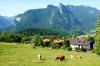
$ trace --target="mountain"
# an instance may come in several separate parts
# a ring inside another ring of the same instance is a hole
[[[16,17],[17,16],[12,16],[10,17],[6,16],[2,16],[9,21],[13,26],[14,23],[15,25],[14,20]]]
[[[11,23],[6,19],[2,16],[0,16],[0,32],[10,26],[11,26]]]
[[[84,5],[79,6],[75,6],[69,5],[67,7],[71,8],[70,9],[78,20],[79,20],[80,23],[81,21],[81,28],[83,29],[87,29],[85,30],[89,29],[92,30],[90,29],[95,29],[97,18],[100,13],[100,9],[99,11],[98,9],[87,6],[82,6]]]
[[[20,14],[17,16],[16,17],[14,21],[15,21],[14,30],[18,32],[19,31],[20,31],[31,28],[49,29],[56,29],[63,30],[69,32],[71,31],[72,32],[79,29],[79,30],[86,31],[94,29],[96,24],[97,16],[99,13],[100,15],[100,10],[95,9],[97,8],[88,7],[90,6],[86,6],[80,5],[82,6],[77,6],[67,5],[67,6],[60,3],[60,5],[59,6],[49,5],[48,4],[47,8],[37,9],[33,9],[29,10],[22,14]]]

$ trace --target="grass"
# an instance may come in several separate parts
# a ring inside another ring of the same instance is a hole
[[[60,49],[56,50],[57,49],[51,49],[51,50],[47,48],[40,47],[36,47],[36,49],[32,49],[34,48],[30,45],[23,44],[19,44],[11,43],[13,44],[9,43],[0,43],[0,66],[100,66],[100,56],[97,55],[90,52],[86,52],[86,53],[81,52],[69,51]],[[55,58],[57,54],[60,54],[58,53],[64,54],[66,56],[66,60],[62,62],[59,62],[55,61]],[[70,55],[72,54],[78,54],[83,57],[81,58],[83,59],[74,60],[70,59]],[[35,62],[38,54],[41,54],[42,56],[45,60],[41,62]]]

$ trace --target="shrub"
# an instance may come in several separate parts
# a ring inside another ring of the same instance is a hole
[[[82,47],[80,50],[84,52],[86,52],[86,49]]]
[[[21,42],[22,38],[21,36],[9,33],[3,33],[1,34],[0,35],[0,42],[19,42],[17,43]]]
[[[95,48],[94,52],[98,55],[100,55],[100,47],[95,47]]]
[[[66,48],[67,47],[63,45],[62,47],[61,45],[61,49],[65,50]]]
[[[31,39],[27,37],[23,37],[21,41],[22,43],[26,43],[26,44],[30,43],[30,41]]]
[[[57,49],[61,48],[61,45],[57,44],[52,44],[51,47],[55,49]]]
[[[61,48],[64,50],[68,48],[69,50],[70,44],[69,40],[67,40],[65,36],[64,38],[64,42]]]
[[[72,48],[70,47],[67,48],[68,51],[72,51]]]
[[[30,43],[30,41],[26,41],[23,43],[28,44]]]
[[[36,46],[33,46],[33,49],[36,49]]]
[[[36,46],[40,46],[42,42],[41,38],[39,37],[41,36],[36,35],[35,38],[34,45]]]
[[[79,49],[81,48],[77,47],[76,46],[75,51],[79,52],[81,50]]]

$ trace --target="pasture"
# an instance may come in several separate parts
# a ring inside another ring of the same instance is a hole
[[[85,52],[87,53],[81,52],[70,51],[59,49],[49,49],[46,47],[39,47],[33,48],[31,45],[23,44],[7,43],[0,43],[0,66],[100,66],[100,56],[97,55],[92,53],[93,52]],[[65,56],[65,60],[61,62],[56,61],[55,59],[57,54],[64,54]],[[73,54],[77,54],[81,56],[83,58],[76,60],[77,59],[72,59],[71,60],[70,55],[75,55]],[[41,55],[44,60],[40,62],[36,62],[37,58],[38,53],[39,54],[41,54]]]

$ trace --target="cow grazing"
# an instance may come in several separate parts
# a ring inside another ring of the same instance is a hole
[[[60,61],[59,62],[65,59],[65,56],[63,55],[57,55],[56,58],[56,60]]]
[[[77,59],[81,59],[82,57],[80,55],[76,55]]]
[[[42,59],[41,54],[38,54],[37,60],[40,61]]]
[[[70,55],[71,59],[75,59],[77,57],[74,55]]]
[[[70,55],[71,59],[77,59],[75,60],[80,59],[83,58],[79,55]]]

